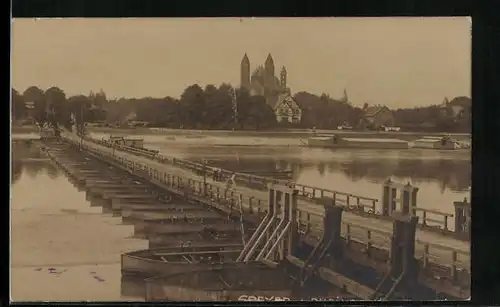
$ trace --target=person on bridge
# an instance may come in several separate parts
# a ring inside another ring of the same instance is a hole
[[[222,181],[222,170],[218,168],[216,168],[215,171],[214,176],[215,174],[215,176],[214,180],[217,181]]]
[[[213,175],[212,179],[215,181],[219,181],[217,180],[218,178],[218,170],[219,169],[215,168],[213,170]]]
[[[233,172],[229,178],[226,182],[226,186],[228,190],[230,188],[236,186],[236,181],[235,183],[236,176],[237,175]]]

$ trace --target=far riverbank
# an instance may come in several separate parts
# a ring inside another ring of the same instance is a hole
[[[88,132],[121,135],[154,135],[177,136],[214,136],[223,137],[256,136],[274,138],[272,137],[289,138],[309,138],[313,132],[309,129],[298,129],[255,131],[244,131],[238,130],[234,131],[226,130],[201,130],[181,129],[159,128],[147,128],[143,127],[125,128],[93,127],[89,127]],[[470,141],[471,137],[471,133],[456,133],[434,132],[394,132],[372,131],[327,130],[316,130],[316,134],[335,134],[339,136],[355,136],[358,138],[394,138],[408,141],[412,141],[425,136],[441,136],[445,134],[449,134],[454,138],[462,141],[466,140]],[[24,133],[37,132],[37,126],[12,126],[12,133]]]

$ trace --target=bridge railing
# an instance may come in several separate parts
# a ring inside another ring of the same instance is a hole
[[[280,184],[292,186],[299,191],[299,196],[312,199],[327,197],[331,197],[343,205],[357,210],[364,209],[375,212],[375,207],[378,199],[356,195],[339,191],[294,183],[289,180],[279,179],[244,173],[234,172],[237,183],[247,183],[251,185],[260,185],[264,191],[269,183]],[[119,145],[114,145],[115,148],[121,150],[131,153],[148,157],[159,162],[167,162],[174,165],[200,173],[206,172],[207,175],[213,175],[216,168],[191,161],[177,158],[168,157],[160,154],[156,151],[141,149]],[[90,141],[98,144],[112,148],[113,143],[103,140],[96,140],[90,139]],[[223,175],[231,175],[233,172],[219,168]]]
[[[433,276],[440,278],[456,278],[461,273],[466,273],[470,274],[470,253],[468,252],[458,250],[445,246],[437,244],[432,244],[420,242],[417,239],[417,242],[423,250],[420,257],[417,257],[423,270],[433,270]],[[434,263],[439,263],[443,253],[446,253],[450,255],[448,263],[437,266]]]
[[[449,222],[454,216],[453,214],[443,212],[436,210],[421,208],[415,208],[417,215],[419,218],[419,222],[422,226],[430,228],[434,228],[445,232],[452,231],[450,227],[451,226]]]
[[[351,211],[358,211],[370,213],[376,213],[376,205],[379,200],[374,198],[366,197],[344,192],[321,188],[305,185],[295,183],[291,185],[298,190],[299,196],[305,197],[311,199],[321,199],[326,197],[330,198],[338,205],[344,206]]]
[[[296,189],[299,196],[312,200],[321,199],[325,197],[331,198],[336,204],[344,207],[344,210],[360,215],[367,215],[376,218],[390,218],[381,215],[376,209],[378,199],[356,195],[349,193],[299,184],[284,180],[271,178],[250,174],[240,173],[236,173],[236,182],[243,183],[253,188],[267,189],[268,183],[287,185]],[[120,145],[118,146],[107,141],[103,140],[87,139],[92,143],[116,149],[140,156],[146,157],[161,163],[166,163],[196,172],[201,175],[205,172],[209,176],[213,175],[215,168],[187,160],[169,157],[160,154],[156,151],[145,149],[141,149]],[[415,208],[419,221],[420,226],[427,229],[440,231],[444,233],[453,233],[450,229],[449,219],[455,215],[435,210],[422,208]],[[219,170],[230,175],[230,172],[226,170]]]
[[[117,156],[110,150],[87,145],[85,147],[93,153],[119,164],[130,171],[149,180],[166,186],[188,195],[194,195],[220,205],[224,206],[236,215],[240,215],[239,201],[242,201],[243,212],[244,216],[252,216],[261,217],[267,213],[267,200],[247,196],[234,190],[221,188],[220,186],[195,179],[174,175],[123,156]],[[415,256],[419,262],[424,274],[428,274],[432,278],[441,278],[448,279],[466,275],[465,279],[470,278],[470,253],[442,245],[416,240],[415,251]],[[366,253],[367,257],[377,257],[388,258],[390,254],[392,233],[365,226],[342,221],[341,235],[344,239],[348,248],[353,248],[361,252]],[[321,214],[298,209],[297,218],[299,231],[305,237],[310,237],[319,240],[323,234],[323,215]]]

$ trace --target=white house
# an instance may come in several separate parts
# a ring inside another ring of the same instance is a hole
[[[302,110],[297,103],[290,94],[284,93],[279,95],[267,98],[267,102],[271,107],[275,114],[277,122],[287,122],[296,124],[300,123],[302,115]]]

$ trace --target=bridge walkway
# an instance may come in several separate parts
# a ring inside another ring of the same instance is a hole
[[[432,250],[432,257],[431,262],[441,263],[448,266],[452,263],[457,262],[457,253],[459,257],[460,266],[466,269],[470,269],[470,247],[469,243],[433,232],[417,229],[416,257],[423,259],[428,256],[430,247]],[[203,176],[200,176],[188,170],[176,167],[170,164],[166,164],[144,157],[111,148],[91,142],[85,142],[85,146],[100,150],[116,157],[130,160],[154,170],[161,172],[167,172],[174,175],[192,179],[199,181],[203,181]],[[385,234],[389,236],[392,235],[393,225],[391,221],[377,219],[361,216],[348,212],[343,212],[343,219],[347,224],[358,225],[365,229],[370,229],[375,233]],[[299,199],[298,204],[298,209],[311,215],[311,220],[316,219],[320,224],[324,213],[323,207],[311,201],[304,199]],[[248,197],[263,200],[262,204],[266,205],[267,193],[264,191],[257,190],[242,186],[236,186],[233,190]],[[206,183],[221,190],[227,189],[225,183],[213,181],[211,177],[205,177]],[[380,247],[386,249],[390,249],[390,238],[377,242]],[[80,141],[73,136],[67,136],[74,141]],[[317,238],[321,238],[321,233],[316,233]],[[346,235],[345,228],[342,235]]]

